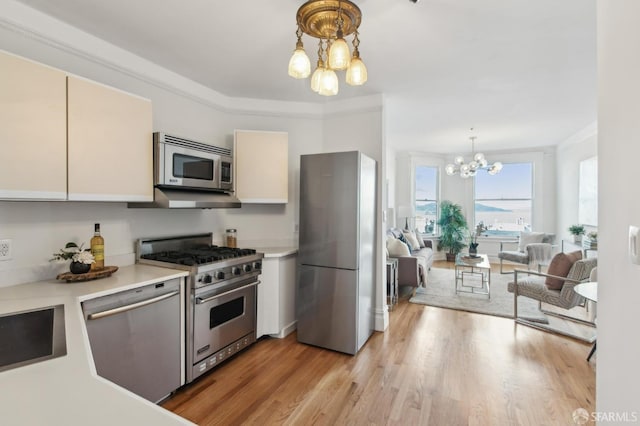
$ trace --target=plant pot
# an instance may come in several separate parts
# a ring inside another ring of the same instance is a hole
[[[477,255],[477,247],[470,247],[469,250],[469,255]]]
[[[446,260],[449,262],[454,262],[456,258],[456,254],[450,253],[446,253]]]
[[[579,244],[582,242],[582,235],[574,235],[574,243]]]
[[[82,274],[90,272],[91,264],[87,264],[79,262],[71,262],[70,267],[70,272],[74,274]]]

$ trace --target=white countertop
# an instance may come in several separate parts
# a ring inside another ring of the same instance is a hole
[[[6,371],[0,373],[0,423],[10,425],[181,425],[192,423],[96,375],[81,308],[80,301],[160,281],[186,276],[188,272],[145,265],[134,265],[121,268],[110,277],[81,283],[68,283],[52,280],[0,288],[0,314],[60,304],[64,304],[67,355],[49,360]]]
[[[294,254],[298,253],[298,248],[294,246],[283,246],[277,247],[257,247],[255,251],[263,253],[265,258],[274,258],[285,257]]]

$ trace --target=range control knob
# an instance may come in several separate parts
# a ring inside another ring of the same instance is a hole
[[[239,267],[233,267],[232,270],[232,274],[235,275],[240,275],[242,271],[241,270]]]
[[[216,279],[221,280],[225,279],[225,272],[221,271],[216,271],[214,275]]]
[[[206,274],[205,276],[204,274],[202,281],[206,284],[208,284],[212,282],[212,276],[208,274]]]
[[[262,266],[261,262],[254,262],[253,267],[254,269],[259,270],[260,270]]]
[[[246,272],[251,272],[252,270],[252,265],[250,264],[247,264],[243,265],[243,270]]]

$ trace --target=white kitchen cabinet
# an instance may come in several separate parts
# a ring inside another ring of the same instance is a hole
[[[284,204],[288,203],[288,133],[284,132],[250,131],[246,130],[236,130],[234,134],[234,180],[236,195],[243,203]]]
[[[129,201],[153,201],[152,110],[150,101],[82,78],[69,76],[63,71],[0,51],[0,146],[3,162],[0,168],[0,199],[19,200]]]
[[[267,334],[273,337],[283,338],[295,330],[296,322],[295,306],[296,256],[295,251],[280,256],[279,254],[272,258],[267,251],[263,260],[262,274],[260,278],[261,283],[258,287],[258,293],[257,338]]]
[[[68,199],[79,201],[153,201],[152,109],[150,101],[85,79],[69,76],[68,83]]]
[[[0,142],[2,161],[0,168],[0,198],[20,200],[38,199],[43,200],[65,200],[67,195],[66,152],[66,75],[61,71],[12,55],[0,52]]]

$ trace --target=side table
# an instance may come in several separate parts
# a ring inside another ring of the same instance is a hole
[[[388,258],[386,262],[387,286],[387,298],[389,310],[393,310],[398,301],[398,260],[394,258]]]

